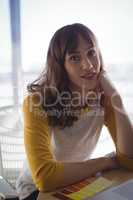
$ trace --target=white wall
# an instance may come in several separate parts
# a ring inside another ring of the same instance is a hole
[[[22,25],[23,33],[22,31],[23,41],[23,64],[27,66],[27,63],[31,64],[31,61],[35,63],[39,61],[44,61],[44,59],[49,41],[55,31],[62,26],[70,23],[79,22],[83,23],[90,27],[94,32],[98,38],[103,54],[105,61],[110,63],[123,62],[133,62],[133,22],[133,1],[131,0],[80,0],[54,0],[37,0],[39,1],[31,0],[22,0]]]

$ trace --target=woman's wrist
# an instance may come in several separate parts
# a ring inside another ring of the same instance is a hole
[[[105,170],[114,169],[118,167],[118,164],[115,158],[113,157],[114,158],[110,157],[104,157],[103,164],[104,162],[104,167],[103,172]]]
[[[111,167],[110,166],[112,165],[112,159],[108,157],[106,157],[104,158],[105,166],[107,169]]]
[[[117,109],[123,108],[122,98],[121,97],[118,93],[114,93],[111,98],[111,103],[114,108],[119,108]]]

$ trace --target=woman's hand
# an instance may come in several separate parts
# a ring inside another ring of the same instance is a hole
[[[117,160],[116,157],[112,157],[114,158],[110,157],[106,158],[108,157],[105,158],[107,164],[107,168],[105,170],[117,169],[120,168],[120,165]]]
[[[116,158],[116,154],[115,156],[107,157],[106,156],[102,158],[105,160],[103,160],[104,168],[103,170],[96,173],[95,176],[97,177],[101,176],[102,172],[104,172],[110,170],[117,169],[121,168],[121,167]]]
[[[102,92],[103,94],[104,92],[105,99],[108,99],[114,107],[121,107],[122,103],[122,101],[120,95],[118,91],[113,84],[109,78],[106,72],[106,71],[103,70],[99,73],[97,85],[98,90]]]
[[[117,90],[109,78],[107,74],[103,69],[99,74],[98,79],[98,84],[100,88],[100,89],[106,94],[104,95],[110,98],[115,95],[119,95]]]

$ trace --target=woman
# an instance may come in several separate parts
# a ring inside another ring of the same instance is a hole
[[[95,36],[90,29],[79,23],[65,26],[58,30],[51,39],[47,55],[47,65],[45,69],[41,74],[39,78],[28,86],[29,95],[25,98],[23,106],[24,114],[24,138],[27,157],[32,177],[37,189],[44,192],[49,191],[72,184],[95,174],[100,171],[112,169],[121,166],[133,169],[133,151],[132,147],[133,143],[133,127],[124,109],[121,97],[119,93],[108,78],[104,67],[100,50]],[[89,159],[96,145],[102,129],[103,125],[106,125],[113,140],[116,147],[116,154],[115,158],[108,157],[101,157],[94,159]],[[32,199],[33,193],[28,197],[28,191],[25,197]],[[18,184],[22,181],[22,177]]]

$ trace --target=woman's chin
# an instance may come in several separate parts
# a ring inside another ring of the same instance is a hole
[[[94,90],[96,88],[96,84],[97,84],[96,80],[89,80],[85,82],[84,82],[80,85],[82,85],[82,89],[83,87],[84,89],[89,91],[90,90]]]

